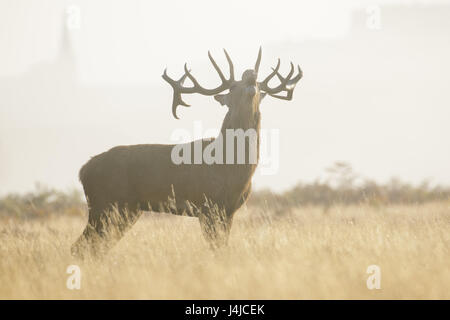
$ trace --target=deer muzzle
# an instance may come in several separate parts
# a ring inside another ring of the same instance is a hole
[[[246,88],[246,93],[251,97],[252,97],[256,94],[257,90],[256,85],[251,85]]]

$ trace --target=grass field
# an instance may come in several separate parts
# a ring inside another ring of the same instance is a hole
[[[61,217],[45,219],[2,221],[0,225],[0,299],[87,299],[342,299],[400,299],[407,298],[430,299],[450,299],[450,202],[443,201],[421,205],[375,207],[365,206],[332,207],[326,212],[317,207],[296,208],[280,216],[245,207],[237,213],[231,233],[229,247],[212,252],[201,237],[197,219],[167,215],[145,214],[134,227],[107,256],[100,260],[76,261],[70,254],[70,247],[83,229],[85,220],[74,217]],[[69,290],[66,286],[68,266],[75,264],[81,268],[81,290]],[[369,290],[366,285],[368,265],[378,265],[381,270],[381,289]]]

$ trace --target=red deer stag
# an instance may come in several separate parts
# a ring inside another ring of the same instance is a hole
[[[261,99],[267,94],[273,97],[286,100],[292,100],[294,87],[303,75],[299,66],[298,74],[294,76],[294,67],[292,63],[289,74],[284,78],[279,72],[280,59],[269,75],[261,82],[257,82],[258,71],[261,59],[261,48],[260,48],[254,70],[245,70],[240,81],[234,79],[234,67],[228,53],[224,50],[229,66],[229,79],[226,78],[208,51],[209,59],[222,81],[221,85],[213,89],[206,89],[199,84],[185,64],[184,75],[178,80],[172,80],[164,70],[163,79],[169,83],[173,89],[173,99],[172,110],[174,117],[178,119],[176,110],[179,105],[188,106],[182,99],[180,95],[196,93],[214,97],[220,104],[228,106],[228,111],[223,121],[219,138],[194,141],[186,145],[193,148],[199,141],[203,151],[212,143],[220,141],[222,146],[228,145],[226,139],[239,139],[239,137],[226,135],[228,130],[243,131],[253,130],[256,134],[256,161],[248,161],[250,142],[244,135],[245,161],[194,164],[190,163],[175,164],[172,157],[173,149],[179,145],[148,144],[144,145],[117,146],[90,159],[80,170],[79,177],[83,186],[89,209],[88,223],[83,233],[71,249],[74,254],[83,256],[84,252],[97,253],[100,248],[106,249],[112,246],[134,224],[141,214],[141,210],[146,210],[198,217],[203,235],[213,248],[227,243],[234,213],[248,198],[251,188],[251,179],[257,166],[259,149],[260,115],[259,107]],[[224,158],[236,158],[240,150],[223,148]],[[269,81],[276,76],[280,83],[274,87],[269,87]],[[183,85],[187,77],[193,85],[189,87]],[[225,95],[220,93],[229,90]],[[285,91],[285,95],[278,94]]]

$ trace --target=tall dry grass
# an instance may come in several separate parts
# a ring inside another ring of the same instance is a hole
[[[84,228],[84,220],[73,216],[56,216],[46,219],[1,221],[0,230],[0,299],[87,299],[185,299],[325,299],[348,298],[357,299],[450,298],[450,201],[417,205],[377,207],[363,206],[332,207],[326,212],[317,207],[291,209],[285,216],[244,208],[237,212],[228,248],[212,252],[201,237],[198,221],[194,218],[149,214],[144,215],[133,228],[106,257],[100,260],[76,261],[70,254],[70,246]],[[79,265],[82,273],[81,290],[69,290],[66,286],[67,277],[66,268],[73,264]],[[369,290],[366,285],[368,265],[377,264],[381,269],[381,290]]]

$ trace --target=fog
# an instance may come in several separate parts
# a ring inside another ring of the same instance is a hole
[[[450,184],[450,93],[450,1],[354,1],[228,1],[223,4],[207,1],[168,1],[157,4],[147,1],[5,1],[0,4],[0,194],[28,191],[37,181],[56,188],[80,187],[77,178],[79,168],[92,156],[119,144],[170,143],[173,131],[182,128],[193,131],[195,122],[200,120],[204,129],[218,129],[226,112],[212,97],[186,95],[184,99],[191,107],[178,109],[179,121],[171,115],[172,89],[161,77],[164,67],[174,79],[182,75],[185,61],[202,85],[213,88],[220,81],[206,56],[209,49],[225,71],[226,61],[221,48],[227,48],[235,64],[237,79],[245,69],[253,67],[259,46],[263,49],[260,79],[269,73],[279,57],[282,61],[282,71],[287,73],[290,60],[302,67],[304,76],[296,88],[293,101],[287,102],[267,97],[261,102],[262,129],[279,130],[279,168],[275,174],[265,175],[260,172],[254,176],[254,187],[283,190],[300,181],[310,181],[322,176],[325,168],[337,160],[351,163],[357,172],[381,182],[395,176],[415,184],[427,179],[436,184]]]

